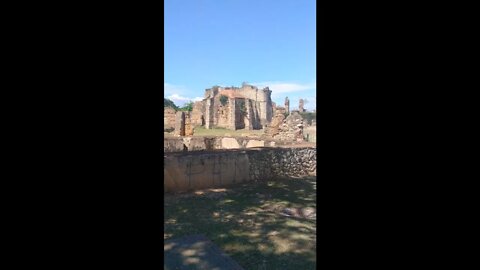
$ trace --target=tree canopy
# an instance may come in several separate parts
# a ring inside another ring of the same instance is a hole
[[[193,102],[191,101],[187,103],[182,107],[178,109],[180,110],[183,111],[192,111],[193,109]]]
[[[172,100],[165,98],[164,99],[164,107],[171,107],[176,110],[179,110],[178,106],[176,106],[174,102]]]

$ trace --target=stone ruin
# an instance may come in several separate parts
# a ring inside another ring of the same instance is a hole
[[[177,136],[185,136],[185,113],[182,111],[177,111],[175,117],[175,126],[174,135]]]
[[[293,111],[290,115],[285,118],[285,115],[278,110],[272,123],[265,132],[266,135],[276,140],[284,141],[299,142],[304,141],[303,133],[304,123],[302,117],[298,111]]]
[[[289,106],[290,102],[287,96],[285,99],[285,105],[286,113],[289,114],[290,112]]]
[[[273,114],[273,104],[271,98],[271,91],[268,87],[261,89],[245,83],[240,88],[236,87],[222,87],[216,86],[205,90],[204,100],[195,102],[192,113],[192,124],[195,126],[205,126],[206,130],[216,127],[220,127],[232,130],[242,129],[251,130],[255,130],[262,129],[271,122]]]
[[[203,126],[208,129],[216,127],[221,127],[232,130],[242,129],[249,130],[253,130],[264,129],[264,137],[276,140],[295,142],[304,140],[304,129],[306,123],[300,114],[305,111],[303,107],[304,103],[303,99],[299,100],[299,111],[290,111],[288,96],[285,99],[285,107],[278,107],[271,99],[271,91],[268,87],[261,89],[244,83],[241,88],[233,87],[222,87],[216,86],[205,90],[205,97],[202,101],[198,101],[193,104],[193,108],[191,112],[176,111],[172,108],[168,107],[164,109],[164,130],[169,131],[174,130],[174,135],[179,136],[192,136],[194,133],[194,128],[198,126]]]
[[[192,113],[190,112],[184,112],[185,114],[185,135],[183,136],[192,136],[194,132],[194,127],[192,123]]]
[[[169,107],[165,107],[164,110],[164,131],[173,131],[175,127],[175,123],[176,111],[174,108]]]
[[[267,137],[274,138],[277,134],[278,136],[280,129],[280,125],[284,123],[283,122],[285,118],[285,108],[277,107],[275,112],[275,116],[273,118],[271,123],[265,130],[265,134]]]
[[[301,99],[299,101],[299,112],[301,113],[305,112],[304,107],[304,101],[305,100]]]
[[[174,135],[177,136],[192,136],[194,132],[194,127],[191,120],[192,119],[191,114],[192,116],[191,112],[177,111],[175,115],[175,122]]]
[[[204,114],[205,108],[205,103],[201,102],[195,102],[193,105],[193,107],[191,113],[191,122],[193,126],[204,126],[205,124],[205,112]]]

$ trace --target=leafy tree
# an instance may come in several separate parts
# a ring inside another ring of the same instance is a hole
[[[164,99],[164,107],[171,107],[175,109],[176,110],[180,109],[177,107],[179,106],[176,106],[172,100],[165,98]]]
[[[187,103],[184,106],[179,109],[179,110],[184,111],[192,111],[193,109],[193,104],[195,104],[191,101]]]
[[[305,113],[300,113],[303,119],[307,121],[306,122],[310,125],[311,124],[313,119],[317,120],[316,119],[316,112],[303,112]]]

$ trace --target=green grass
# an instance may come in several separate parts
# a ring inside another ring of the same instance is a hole
[[[315,269],[316,263],[316,220],[310,220],[285,217],[278,214],[279,209],[286,207],[316,207],[316,177],[307,177],[299,179],[282,179],[260,183],[250,183],[226,189],[220,189],[215,192],[203,193],[199,192],[182,195],[166,195],[164,205],[164,239],[175,238],[192,234],[204,234],[213,242],[240,264],[245,269],[259,269],[264,263],[267,269]]]

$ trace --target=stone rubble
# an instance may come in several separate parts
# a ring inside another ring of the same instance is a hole
[[[303,132],[304,122],[302,117],[297,111],[293,111],[288,117],[284,119],[282,124],[279,125],[278,130],[278,134],[274,135],[273,138],[278,140],[285,141],[304,141]]]

